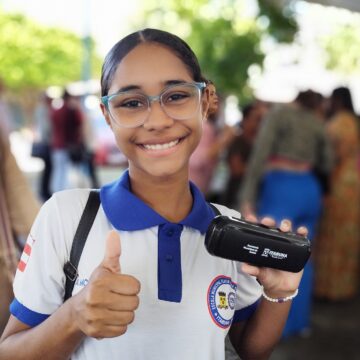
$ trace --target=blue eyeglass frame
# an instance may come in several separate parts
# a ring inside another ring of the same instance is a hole
[[[163,94],[164,93],[173,87],[184,85],[194,85],[201,91],[207,87],[205,86],[207,86],[205,82],[192,82],[186,83],[188,82],[185,82],[181,83],[177,83],[169,86],[162,90],[160,94],[154,96],[150,96],[145,94],[141,94],[147,98],[149,105],[155,101],[159,101],[160,103],[160,99]],[[109,107],[109,101],[114,97],[120,94],[132,92],[134,91],[130,90],[128,91],[120,91],[116,93],[104,96],[101,97],[101,101],[108,111],[110,112]]]

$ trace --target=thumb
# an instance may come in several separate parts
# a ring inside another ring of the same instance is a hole
[[[108,234],[106,239],[105,250],[104,258],[101,264],[101,266],[105,268],[114,273],[121,273],[120,265],[121,245],[120,237],[119,233],[115,230],[111,230]]]
[[[260,272],[260,269],[258,267],[251,265],[247,263],[242,263],[242,264],[241,268],[243,272],[247,273],[249,275],[255,276],[255,277],[259,276]]]

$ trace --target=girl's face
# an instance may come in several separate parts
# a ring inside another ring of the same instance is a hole
[[[215,86],[212,84],[210,84],[206,87],[208,88],[209,96],[209,109],[208,114],[210,115],[216,113],[218,109],[219,104],[219,100],[217,95]]]
[[[140,176],[140,180],[145,177],[166,178],[176,175],[187,176],[189,158],[199,142],[202,131],[202,120],[205,116],[208,106],[207,95],[202,95],[200,108],[191,118],[184,120],[175,120],[165,114],[158,101],[151,103],[151,110],[147,119],[143,125],[135,128],[125,128],[115,124],[102,104],[101,107],[107,122],[113,130],[117,143],[120,149],[129,160],[129,171],[132,176]],[[185,64],[169,49],[158,44],[144,43],[137,46],[125,56],[118,66],[109,90],[109,94],[117,93],[120,89],[131,87],[149,96],[156,96],[173,81],[194,82]]]

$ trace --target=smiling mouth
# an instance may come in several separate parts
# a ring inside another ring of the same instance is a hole
[[[175,140],[174,140],[167,143],[159,144],[142,144],[141,146],[145,148],[147,150],[164,150],[172,148],[181,142],[180,141],[184,138],[180,138]]]

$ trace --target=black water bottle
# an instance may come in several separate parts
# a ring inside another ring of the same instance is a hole
[[[310,255],[311,251],[310,241],[306,237],[290,232],[282,232],[277,228],[271,227],[261,224],[257,224],[240,219],[223,215],[219,215],[214,218],[210,224],[206,233],[205,240],[205,246],[210,254],[227,259],[244,262],[258,266],[278,269],[293,272],[298,272],[303,269]]]

